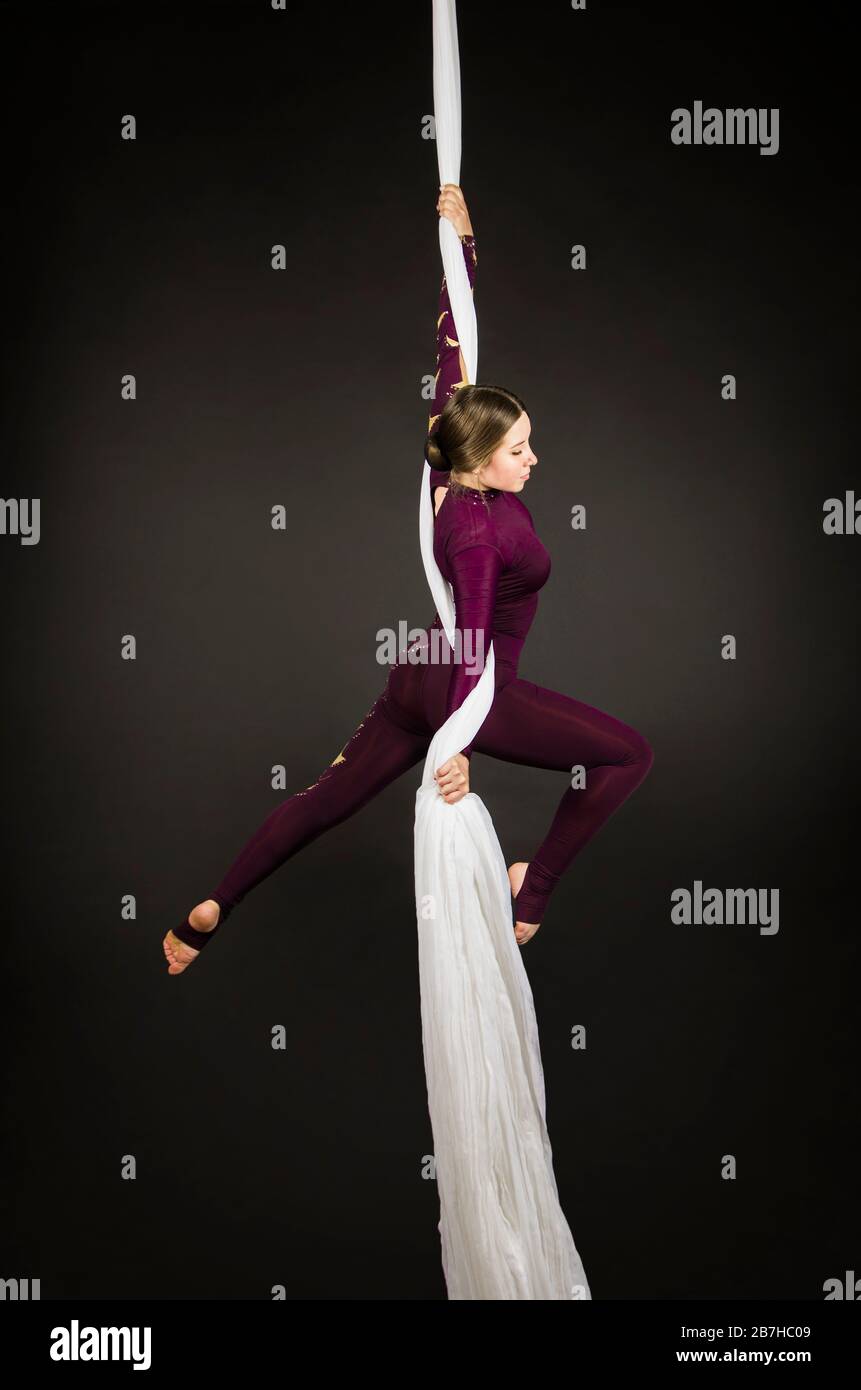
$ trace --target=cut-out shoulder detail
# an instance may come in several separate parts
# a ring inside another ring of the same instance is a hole
[[[448,487],[437,486],[435,489],[435,515],[438,515],[440,509],[445,498],[448,493]],[[442,497],[438,496],[442,492]]]

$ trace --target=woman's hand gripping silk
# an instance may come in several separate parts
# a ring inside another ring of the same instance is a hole
[[[469,760],[463,754],[459,753],[454,755],[440,766],[434,773],[434,777],[441,795],[447,803],[453,804],[465,797],[469,791]]]

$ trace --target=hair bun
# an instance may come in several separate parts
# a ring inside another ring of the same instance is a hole
[[[435,431],[428,436],[426,443],[425,454],[428,463],[438,471],[451,471],[451,462],[439,442]]]

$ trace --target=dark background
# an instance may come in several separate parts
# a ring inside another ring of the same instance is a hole
[[[191,970],[168,978],[160,941],[213,886],[272,805],[270,767],[284,763],[291,791],[308,785],[344,744],[382,687],[376,629],[433,617],[418,550],[417,510],[439,281],[436,148],[420,131],[433,106],[430,4],[313,5],[81,4],[2,7],[5,71],[4,496],[42,498],[41,543],[0,536],[4,625],[3,766],[4,1119],[2,1277],[42,1278],[42,1298],[267,1299],[274,1283],[300,1299],[444,1299],[436,1190],[420,1173],[432,1146],[421,1048],[411,826],[421,765],[258,887]],[[823,1299],[823,1281],[861,1267],[857,1194],[857,617],[860,538],[823,535],[822,502],[856,486],[854,127],[837,10],[760,7],[469,3],[460,4],[465,190],[478,242],[479,378],[510,386],[527,401],[539,463],[525,499],[554,562],[519,674],[602,708],[646,734],[656,754],[649,778],[570,869],[525,956],[539,1020],[556,1181],[596,1299]],[[534,851],[564,788],[561,777],[476,756],[473,776],[510,862]],[[670,111],[705,105],[780,107],[780,151],[671,145]],[[670,893],[703,886],[779,888],[780,931],[672,924]],[[287,244],[289,271],[268,268],[274,242]],[[123,373],[137,374],[138,401],[119,399]],[[287,534],[269,529],[273,504],[287,505]],[[738,401],[721,401],[723,373],[738,376]],[[588,271],[568,267],[575,242],[587,244]],[[737,661],[720,660],[722,634],[738,637]],[[123,634],[137,636],[137,661],[119,659]],[[138,117],[137,141],[119,139],[124,114]],[[587,531],[569,529],[576,502],[587,505]],[[121,920],[122,895],[136,895],[137,921]],[[721,1179],[722,1155],[736,1155],[738,1179]],[[287,1027],[287,1052],[270,1049],[275,1024]],[[123,1155],[137,1157],[137,1180],[121,1180]],[[586,1051],[569,1047],[576,1024],[587,1027]]]

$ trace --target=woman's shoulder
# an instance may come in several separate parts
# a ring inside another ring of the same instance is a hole
[[[488,502],[458,492],[457,488],[450,488],[442,503],[437,519],[446,554],[451,556],[468,547],[484,544],[497,549],[505,561],[506,555],[504,540],[494,510],[496,500]]]

